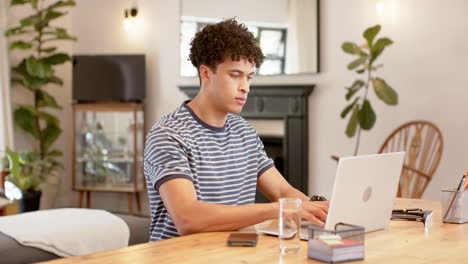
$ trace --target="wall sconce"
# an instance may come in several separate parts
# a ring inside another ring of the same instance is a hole
[[[124,15],[125,15],[125,19],[128,19],[136,17],[138,13],[138,11],[137,7],[133,7],[129,9],[126,9]]]
[[[376,12],[379,17],[381,17],[383,15],[385,8],[385,6],[383,2],[381,1],[380,1],[376,3]]]
[[[135,24],[135,21],[138,14],[138,9],[136,3],[136,1],[133,1],[132,7],[128,9],[125,9],[124,14],[124,23],[123,21],[125,31],[127,31],[128,32],[134,30],[131,28],[135,27],[132,25]]]

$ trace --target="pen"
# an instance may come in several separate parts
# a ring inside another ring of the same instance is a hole
[[[460,191],[464,189],[466,185],[466,178],[468,174],[468,169],[467,169],[462,177],[462,178],[457,188],[457,191]]]
[[[463,190],[466,186],[466,178],[468,174],[468,169],[467,169],[462,177],[455,193],[445,214],[443,219],[446,219],[449,214],[453,209],[455,201],[458,195],[458,192]]]
[[[468,175],[468,168],[465,172],[465,173],[464,177],[465,176],[464,182],[463,186],[461,190],[466,190],[468,187],[468,179],[466,177],[467,177],[466,175]]]
[[[418,213],[422,212],[422,209],[418,208],[412,208],[408,209],[396,209],[392,210],[392,213]]]

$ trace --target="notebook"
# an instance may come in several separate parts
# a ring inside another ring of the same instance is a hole
[[[327,218],[325,225],[325,229],[333,230],[336,223],[342,222],[357,225],[363,226],[367,232],[383,229],[387,226],[390,220],[394,201],[396,197],[397,188],[403,165],[405,152],[394,152],[389,153],[359,156],[341,158],[339,161]],[[302,221],[301,226],[300,237],[304,240],[308,240],[308,234],[307,227],[310,222]],[[273,235],[278,235],[278,226],[266,228],[258,228],[257,231],[263,233]]]

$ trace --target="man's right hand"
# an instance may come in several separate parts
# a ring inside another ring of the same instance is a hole
[[[323,227],[328,213],[329,201],[303,201],[302,204],[302,211],[301,215],[302,219],[305,219],[309,221],[318,226]]]

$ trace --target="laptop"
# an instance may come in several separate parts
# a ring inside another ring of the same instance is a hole
[[[383,229],[388,226],[390,219],[404,160],[405,152],[388,153],[340,158],[339,161],[327,218],[324,229],[333,230],[336,224],[340,222],[363,226],[367,232]],[[304,240],[308,240],[308,232],[307,227],[310,222],[304,221],[301,224],[300,237]],[[274,235],[278,235],[277,227],[270,228],[257,228],[258,232]]]

